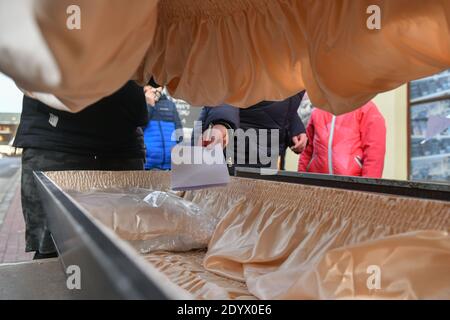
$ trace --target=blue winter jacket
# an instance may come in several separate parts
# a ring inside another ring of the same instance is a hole
[[[171,148],[180,141],[172,140],[172,135],[176,129],[181,129],[182,127],[180,119],[175,104],[164,95],[163,94],[154,107],[148,105],[150,121],[144,131],[144,137],[146,148],[146,160],[145,169],[151,169],[170,170],[171,166]]]

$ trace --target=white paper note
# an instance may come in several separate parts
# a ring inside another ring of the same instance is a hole
[[[186,190],[199,189],[226,185],[230,180],[228,171],[221,145],[217,145],[210,149],[198,146],[180,145],[175,146],[172,150],[171,190]]]

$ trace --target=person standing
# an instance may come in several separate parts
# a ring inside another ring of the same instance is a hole
[[[25,95],[23,99],[23,108],[20,122],[14,143],[15,147],[23,148],[22,161],[21,193],[22,207],[26,228],[26,252],[35,252],[34,259],[47,258],[57,256],[56,250],[47,223],[47,218],[43,209],[33,176],[33,171],[90,170],[143,170],[145,158],[145,146],[141,127],[146,125],[148,118],[147,108],[142,88],[130,80],[120,89],[111,95],[100,100],[78,113],[71,113],[51,108],[40,101],[29,97]]]
[[[314,108],[307,126],[308,144],[300,156],[298,166],[298,172],[304,172],[377,178],[381,178],[383,173],[386,144],[386,133],[385,120],[375,104],[371,101],[356,110],[342,115],[336,116],[320,109]]]
[[[144,138],[147,150],[145,168],[147,170],[154,169],[167,170],[171,170],[171,149],[180,141],[176,141],[175,130],[182,130],[181,121],[175,103],[168,99],[167,95],[163,91],[162,87],[153,87],[148,85],[144,87],[149,116],[149,121],[144,130]]]
[[[300,153],[306,145],[307,139],[304,126],[297,112],[304,93],[303,91],[282,101],[263,101],[245,109],[241,109],[226,105],[214,107],[204,107],[199,118],[202,124],[203,137],[208,137],[209,141],[203,141],[204,145],[220,143],[225,147],[229,142],[228,129],[242,129],[241,133],[248,133],[250,129],[255,131],[256,136],[247,135],[245,140],[239,139],[239,135],[235,133],[234,142],[234,157],[233,162],[235,166],[245,166],[250,167],[284,169],[284,163],[283,159],[288,146],[296,153]],[[261,152],[268,158],[278,158],[276,162],[265,163],[260,156]],[[275,145],[271,145],[272,136],[276,132],[278,139]],[[267,135],[261,135],[262,130],[267,130]],[[256,159],[252,158],[256,153]]]

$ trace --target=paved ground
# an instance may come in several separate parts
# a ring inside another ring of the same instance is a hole
[[[24,253],[25,244],[24,237],[25,229],[20,200],[20,158],[10,158],[6,157],[0,159],[0,263],[27,261],[32,260],[33,253]]]
[[[46,259],[44,260],[36,260],[28,262],[9,264],[0,264],[0,300],[27,299],[32,299],[47,300],[45,299],[57,300],[76,299],[82,293],[75,290],[67,290],[65,274],[60,262],[56,259]]]
[[[16,157],[12,158],[7,157],[3,158],[0,158],[0,225],[1,225],[7,210],[14,195],[12,189],[18,181],[18,176],[20,169],[20,158]]]
[[[75,293],[67,289],[65,277],[61,264],[57,259],[49,259],[32,261],[33,253],[25,253],[25,227],[22,213],[20,195],[20,157],[14,158],[4,157],[0,159],[0,300],[5,299],[9,300],[14,299],[73,299],[77,297]]]

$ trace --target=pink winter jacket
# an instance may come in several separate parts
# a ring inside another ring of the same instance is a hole
[[[313,109],[311,117],[307,126],[308,145],[300,156],[299,161],[298,172],[305,172],[378,178],[382,177],[384,165],[386,138],[385,120],[373,102],[369,102],[353,112],[337,116],[317,108]]]

